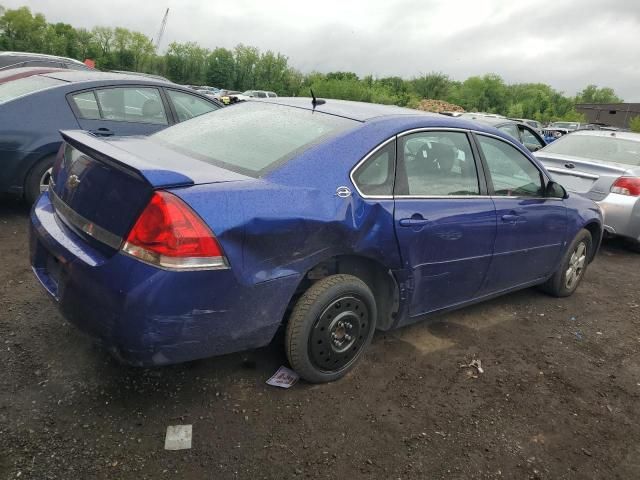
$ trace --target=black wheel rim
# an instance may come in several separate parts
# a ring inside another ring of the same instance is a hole
[[[344,369],[356,358],[368,339],[371,327],[371,320],[366,303],[356,295],[345,295],[331,302],[315,322],[309,340],[309,348],[310,358],[315,367],[323,371],[332,372]]]

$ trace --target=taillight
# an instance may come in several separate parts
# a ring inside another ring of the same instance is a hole
[[[640,196],[640,177],[623,177],[618,178],[613,184],[610,191],[613,193],[630,196]]]
[[[228,264],[220,246],[211,230],[193,210],[177,197],[167,192],[155,192],[149,202],[131,230],[122,248],[124,252],[145,262],[169,269],[184,269],[188,270],[199,269],[227,268]]]

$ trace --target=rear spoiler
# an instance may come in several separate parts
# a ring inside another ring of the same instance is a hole
[[[87,155],[99,161],[110,165],[128,174],[139,178],[145,181],[155,188],[163,188],[179,186],[188,186],[196,184],[193,179],[176,171],[163,169],[117,146],[112,143],[83,130],[59,131],[66,143]]]

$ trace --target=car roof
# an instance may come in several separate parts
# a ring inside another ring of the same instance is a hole
[[[496,126],[501,125],[512,124],[516,125],[519,124],[523,124],[524,122],[519,121],[511,119],[505,118],[490,117],[481,115],[470,117],[472,116],[463,115],[462,118],[476,122],[482,123],[491,126]]]
[[[599,130],[579,130],[571,133],[570,136],[593,136],[615,138],[629,140],[633,141],[640,142],[640,133],[629,132],[623,131]]]
[[[0,52],[0,56],[20,57],[35,58],[40,58],[45,59],[65,61],[69,63],[73,63],[85,65],[84,63],[78,60],[67,57],[58,56],[38,53],[23,52],[3,51],[5,52]]]
[[[28,76],[28,74],[40,74],[56,72],[67,72],[68,70],[63,68],[53,67],[16,67],[18,68],[6,69],[0,71],[0,79],[16,76]]]
[[[102,72],[94,70],[67,70],[63,71],[43,74],[43,76],[71,83],[101,81],[124,81],[147,82],[157,84],[167,85],[167,81],[157,79],[141,75],[116,73],[110,72]]]
[[[316,111],[364,122],[376,118],[389,116],[406,115],[415,115],[438,116],[437,114],[401,107],[343,100],[326,99],[324,104],[317,105],[315,109]],[[303,97],[272,97],[267,99],[263,99],[251,100],[261,102],[277,104],[310,110],[314,110],[311,98]]]

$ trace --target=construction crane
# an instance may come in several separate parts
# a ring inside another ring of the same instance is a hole
[[[155,51],[157,52],[161,41],[165,31],[168,16],[169,12],[169,8],[167,8],[167,9],[162,20],[158,35],[157,34],[156,40],[154,44]]]

